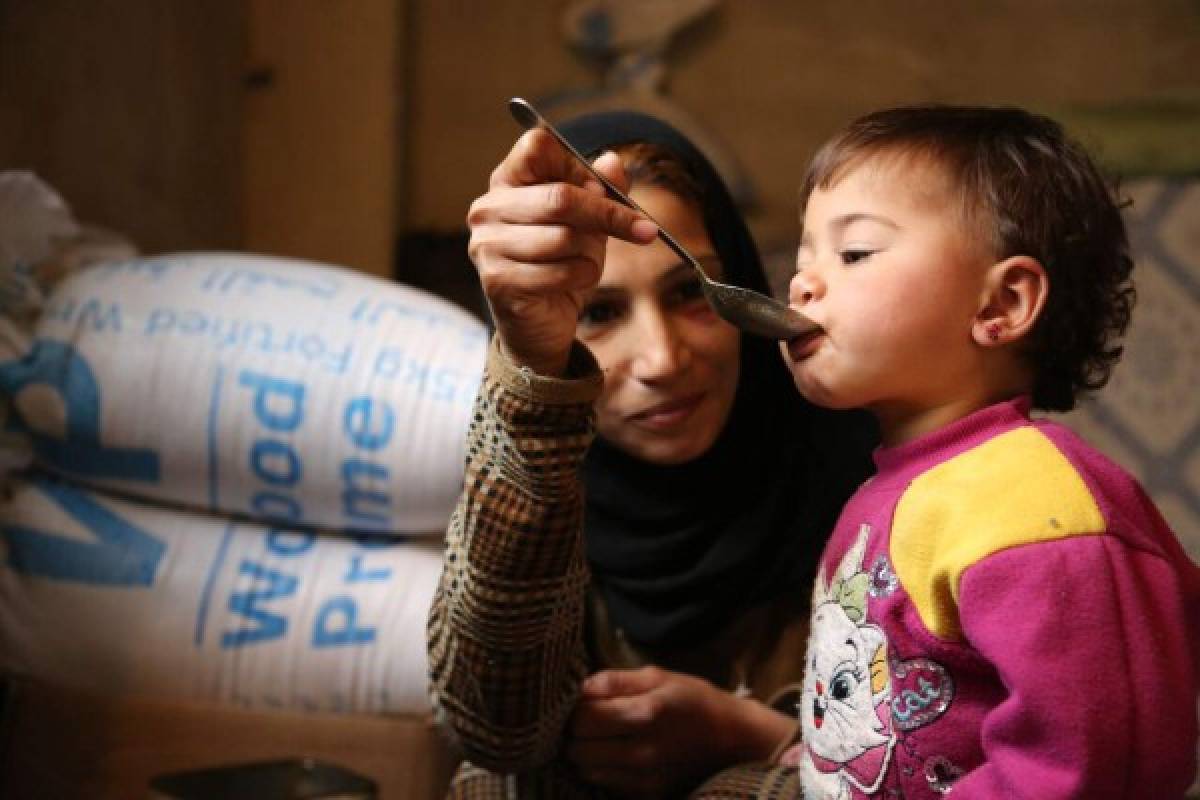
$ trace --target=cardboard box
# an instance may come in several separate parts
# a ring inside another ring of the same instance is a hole
[[[442,800],[456,761],[450,747],[432,727],[427,715],[327,715],[252,711],[133,696],[103,696],[29,681],[8,679],[0,708],[0,796],[8,800],[109,800],[135,800],[148,797],[150,779],[164,773],[274,759],[307,756],[344,767],[376,781],[382,800]]]

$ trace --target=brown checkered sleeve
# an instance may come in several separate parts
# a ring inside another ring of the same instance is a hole
[[[448,528],[444,571],[431,607],[427,630],[433,703],[440,721],[448,726],[472,764],[505,773],[524,771],[546,764],[556,752],[587,668],[583,638],[583,615],[588,576],[582,541],[583,494],[577,470],[594,436],[593,405],[603,379],[590,354],[578,344],[572,354],[570,373],[583,377],[567,380],[548,379],[515,367],[493,342],[469,429],[464,490]]]

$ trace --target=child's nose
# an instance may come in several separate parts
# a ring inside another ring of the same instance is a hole
[[[789,285],[789,301],[794,305],[802,306],[819,299],[824,293],[824,284],[813,267],[806,267],[797,271]]]

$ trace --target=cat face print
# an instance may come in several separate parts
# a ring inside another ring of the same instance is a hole
[[[869,794],[881,787],[897,739],[890,715],[891,688],[888,666],[888,642],[882,629],[867,621],[867,596],[871,578],[862,566],[871,528],[863,524],[854,545],[848,550],[831,579],[827,579],[823,567],[816,583],[805,676],[799,709],[804,739],[791,758],[800,769],[807,796],[822,798],[848,798],[851,786]]]

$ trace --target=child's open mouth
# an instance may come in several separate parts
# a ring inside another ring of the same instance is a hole
[[[812,355],[817,349],[825,333],[822,329],[818,328],[787,341],[787,347],[790,358],[794,361],[801,361]]]

